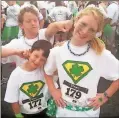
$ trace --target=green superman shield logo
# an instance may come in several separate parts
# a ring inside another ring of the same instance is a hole
[[[23,83],[21,87],[20,86],[20,90],[28,96],[30,97],[34,97],[37,96],[42,89],[45,83],[39,80],[37,81],[31,82]]]
[[[74,61],[68,60],[66,61],[62,64],[64,69],[66,72],[68,74],[75,84],[76,84],[89,73],[92,69],[92,68],[88,62]]]

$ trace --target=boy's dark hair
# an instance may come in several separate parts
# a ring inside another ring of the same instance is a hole
[[[44,51],[43,56],[46,58],[48,58],[50,51],[51,47],[52,49],[52,44],[49,42],[45,40],[40,40],[36,41],[32,46],[31,51],[32,52],[35,50],[43,50]]]

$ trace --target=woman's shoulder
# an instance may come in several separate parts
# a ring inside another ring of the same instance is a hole
[[[101,56],[108,55],[112,54],[111,51],[110,51],[105,48],[105,50],[104,48],[101,54]]]
[[[104,60],[108,60],[106,61],[111,60],[112,60],[112,61],[116,59],[117,60],[115,56],[111,53],[112,52],[106,49],[104,49],[101,54],[100,57],[100,59]]]

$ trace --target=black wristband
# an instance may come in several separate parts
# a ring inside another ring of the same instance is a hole
[[[106,92],[104,92],[104,96],[108,99],[110,98]]]

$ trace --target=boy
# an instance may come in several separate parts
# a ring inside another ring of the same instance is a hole
[[[43,67],[49,54],[50,50],[52,47],[51,43],[45,40],[39,40],[35,42],[32,47],[28,54],[29,56],[28,60],[22,65],[17,67],[12,73],[10,77],[8,82],[6,91],[5,98],[4,100],[9,103],[11,103],[12,108],[15,114],[16,118],[31,118],[44,117],[46,118],[45,112],[47,107],[47,101],[49,98],[48,93],[48,89],[45,83],[43,71]]]

